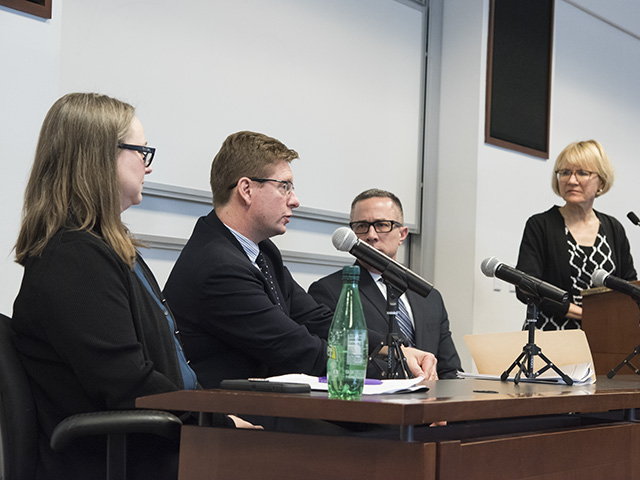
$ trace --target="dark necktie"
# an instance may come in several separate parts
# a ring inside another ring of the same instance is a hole
[[[281,311],[285,312],[284,311],[274,280],[271,274],[268,266],[261,251],[256,258],[256,263],[267,281],[269,286],[271,299],[277,304]]]

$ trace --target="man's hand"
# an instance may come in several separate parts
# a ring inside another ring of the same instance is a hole
[[[416,377],[422,376],[427,380],[437,380],[438,378],[436,367],[437,363],[437,359],[432,353],[409,347],[403,348],[403,352],[407,360],[407,364],[412,374]]]
[[[437,363],[437,359],[432,353],[409,347],[405,347],[403,351],[407,360],[407,364],[412,374],[416,377],[423,376],[427,380],[437,380],[438,378],[436,367]],[[431,423],[429,427],[445,426],[448,424],[445,420]]]

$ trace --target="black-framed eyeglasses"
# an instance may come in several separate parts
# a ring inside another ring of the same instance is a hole
[[[291,194],[295,189],[294,185],[291,181],[285,180],[281,180],[266,178],[261,178],[249,177],[250,180],[258,183],[273,182],[280,184],[279,187],[285,195]],[[238,182],[237,182],[229,186],[229,189],[232,189],[236,187]]]
[[[403,225],[401,223],[391,220],[378,220],[373,222],[362,221],[350,222],[349,227],[357,234],[364,234],[368,233],[371,226],[373,226],[376,233],[388,233],[392,231],[394,227],[400,227]]]
[[[572,170],[568,169],[561,169],[556,171],[556,174],[559,180],[567,180],[573,175],[575,175],[576,179],[580,181],[580,180],[585,181],[589,179],[593,175],[598,173],[596,172],[583,170],[583,169]]]
[[[118,144],[118,148],[126,149],[136,151],[142,154],[144,165],[145,167],[149,167],[151,165],[156,149],[152,147],[136,145],[126,144]]]

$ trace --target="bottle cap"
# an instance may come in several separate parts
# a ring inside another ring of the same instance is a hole
[[[342,278],[343,282],[356,283],[358,282],[359,278],[360,267],[356,265],[351,265],[347,266],[344,266],[342,272]]]

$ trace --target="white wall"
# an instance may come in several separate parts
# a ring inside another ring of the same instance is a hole
[[[0,312],[11,316],[13,300],[18,292],[23,268],[14,263],[12,250],[19,226],[23,194],[32,160],[40,125],[48,108],[58,96],[59,90],[60,38],[60,22],[47,21],[0,6],[0,62],[2,73],[0,84],[0,161],[2,165],[2,187],[0,191],[0,295]],[[55,19],[60,17],[61,0],[54,1],[52,14]]]
[[[640,173],[637,161],[636,135],[640,132],[640,39],[640,20],[634,2],[601,2],[557,0],[555,4],[550,150],[551,159],[547,161],[484,144],[484,127],[488,1],[464,0],[452,2],[444,0],[443,53],[440,135],[435,280],[447,301],[456,343],[461,351],[465,367],[470,368],[472,362],[462,340],[464,334],[520,330],[525,317],[525,306],[516,300],[512,288],[499,280],[484,277],[478,267],[485,257],[495,256],[507,264],[515,265],[524,224],[529,216],[563,202],[551,192],[550,184],[555,156],[571,141],[594,138],[602,142],[617,170],[617,179],[613,190],[596,201],[595,208],[616,216],[625,226],[636,257],[640,254],[640,231],[624,218],[628,210],[640,210],[636,179]]]
[[[522,230],[527,217],[560,201],[549,189],[553,163],[483,144],[488,0],[432,0],[429,62],[424,202],[425,229],[412,247],[413,267],[420,271],[442,291],[449,311],[454,335],[465,369],[474,368],[463,341],[463,334],[519,330],[526,312],[506,284],[482,276],[478,264],[490,255],[514,265]],[[579,1],[556,0],[551,126],[551,157],[555,157],[565,144],[576,139],[598,138],[610,153],[619,177],[612,191],[596,201],[596,208],[618,217],[625,225],[637,258],[640,232],[623,218],[628,210],[640,211],[636,182],[639,172],[634,137],[639,132],[640,18],[633,0]],[[109,30],[91,8],[93,1],[55,0],[52,21],[44,21],[0,7],[0,62],[4,73],[0,87],[0,155],[4,168],[0,215],[0,258],[2,262],[0,312],[10,314],[21,276],[21,268],[13,263],[11,252],[17,231],[24,187],[42,118],[53,101],[70,89],[100,85],[81,83],[86,72],[76,57],[78,47],[63,47],[65,5],[84,21],[85,29]],[[143,88],[132,95],[142,107],[140,112],[149,133],[165,117],[181,136],[201,148],[204,178],[208,173],[208,164],[222,133],[214,141],[204,132],[192,130],[190,110],[200,108],[197,101],[184,102],[172,88],[189,78],[189,68],[158,68],[163,49],[138,57],[135,43],[118,47],[129,61],[118,62],[118,52],[88,51],[83,54],[113,60],[120,80],[104,93],[130,93],[126,86],[132,75],[167,86],[167,112],[148,116]],[[177,254],[177,246],[189,235],[196,217],[209,211],[205,178],[199,190],[185,192],[189,200],[167,198],[148,186],[143,204],[127,212],[124,218],[135,232],[166,245],[143,252],[162,284]],[[287,235],[276,239],[295,275],[303,286],[351,259],[334,251],[329,240],[332,232],[347,217],[311,211],[295,219]],[[313,174],[293,164],[301,197],[304,184],[314,180]],[[176,4],[158,0],[153,20],[171,26],[171,18],[162,17],[162,7],[173,9]],[[179,158],[178,143],[165,148]],[[144,35],[144,24],[126,24]],[[193,23],[194,43],[202,37]],[[232,105],[211,113],[222,116]],[[388,171],[387,161],[380,165],[368,165]],[[100,3],[105,9],[117,4],[111,2]],[[117,35],[115,29],[104,35]]]
[[[194,0],[187,2],[112,0],[64,0],[63,54],[61,75],[63,91],[97,90],[117,96],[136,105],[150,144],[158,148],[151,181],[208,191],[209,163],[228,134],[241,130],[253,130],[275,136],[300,154],[295,178],[301,202],[307,207],[345,213],[353,196],[373,184],[404,193],[407,222],[415,226],[418,207],[421,128],[421,82],[423,41],[423,12],[393,0]],[[368,166],[393,159],[396,175],[384,175]]]

